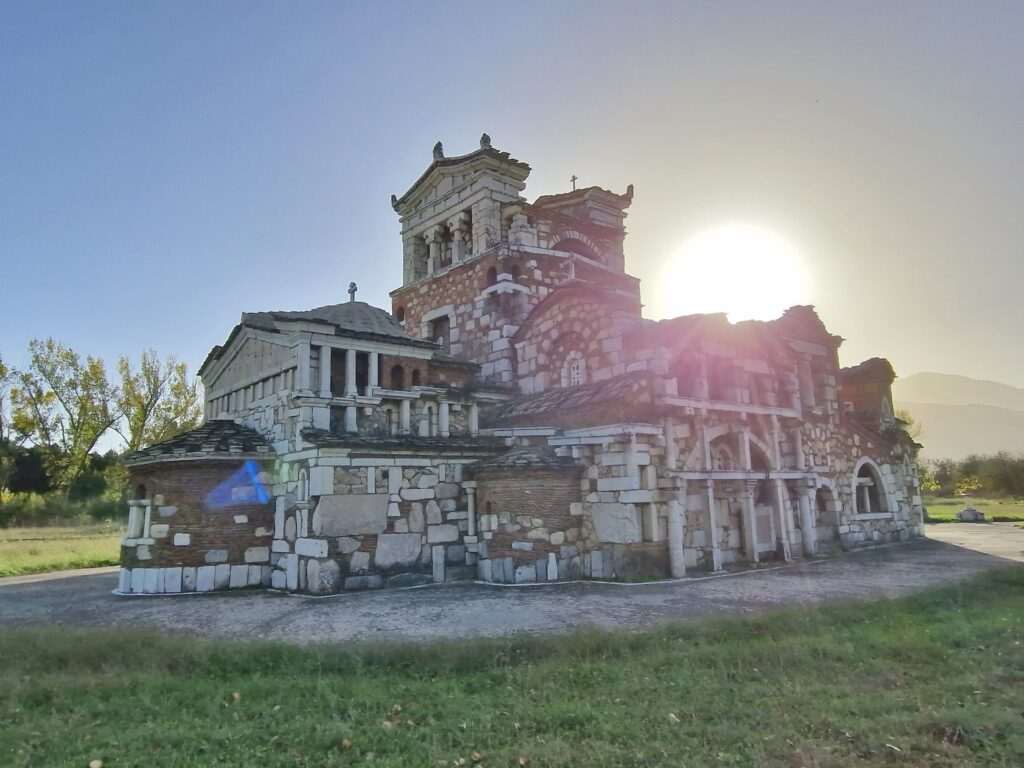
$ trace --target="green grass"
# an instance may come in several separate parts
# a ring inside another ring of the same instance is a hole
[[[0,764],[12,766],[83,766],[100,759],[104,766],[398,766],[473,765],[475,752],[484,766],[745,766],[761,768],[832,766],[1018,766],[1024,763],[1024,569],[1012,569],[900,599],[672,625],[658,630],[440,643],[422,646],[357,645],[304,649],[271,644],[215,642],[141,631],[18,630],[0,634]]]
[[[96,524],[86,526],[62,527],[0,528],[0,577],[44,572],[58,570],[118,564],[120,552],[119,545],[122,534],[120,526],[113,524]]]
[[[929,522],[941,523],[948,522],[957,522],[956,513],[966,507],[973,507],[979,511],[985,513],[987,521],[998,522],[1024,522],[1024,500],[1016,499],[1003,500],[999,499],[988,499],[968,497],[953,498],[945,497],[924,497],[923,502],[928,511]]]

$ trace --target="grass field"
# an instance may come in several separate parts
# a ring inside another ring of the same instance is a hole
[[[135,631],[24,630],[0,633],[0,764],[14,766],[85,766],[97,759],[105,766],[436,766],[733,766],[779,768],[823,766],[915,766],[945,768],[1024,765],[1024,569],[1012,569],[898,600],[682,624],[636,633],[591,633],[411,646],[369,645],[305,649],[276,645],[215,642]]]
[[[997,522],[1024,522],[1024,500],[1015,499],[1005,500],[997,500],[977,498],[968,498],[924,497],[923,502],[928,511],[929,522],[957,522],[956,513],[966,507],[973,507],[986,515],[986,520]]]
[[[57,570],[117,564],[119,556],[119,543],[123,534],[120,525],[97,524],[87,526],[67,527],[0,528],[0,577],[44,572]]]

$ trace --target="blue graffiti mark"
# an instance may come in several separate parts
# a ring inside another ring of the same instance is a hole
[[[205,496],[205,505],[209,508],[218,508],[246,504],[266,504],[270,498],[266,488],[259,479],[260,467],[252,460],[247,460],[239,469]]]

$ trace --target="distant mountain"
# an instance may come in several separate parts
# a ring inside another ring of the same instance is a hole
[[[934,373],[918,373],[902,378],[898,378],[893,385],[893,398],[898,401],[952,405],[986,405],[1016,411],[1024,411],[1024,390],[1004,384],[954,375]]]
[[[1001,451],[1024,454],[1024,390],[996,382],[977,380],[961,376],[932,373],[918,373],[895,381],[893,387],[894,404],[897,409],[906,409],[923,428],[919,441],[924,445],[922,456],[927,459],[946,458],[960,459],[972,453],[991,454]]]

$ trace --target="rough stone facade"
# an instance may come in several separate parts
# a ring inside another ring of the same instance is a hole
[[[792,307],[775,321],[730,324],[723,315],[692,315],[654,323],[641,317],[639,282],[624,272],[625,215],[634,197],[593,187],[527,201],[520,196],[530,169],[483,138],[478,151],[448,159],[439,144],[432,164],[406,194],[391,201],[402,222],[403,284],[393,292],[391,313],[351,300],[307,311],[247,313],[202,366],[207,418],[204,426],[127,459],[138,491],[122,553],[123,592],[176,592],[263,586],[315,594],[473,578],[499,583],[665,577],[787,560],[922,535],[915,445],[891,411],[892,367],[877,357],[849,370],[838,367],[840,338],[829,333],[811,307]]]

